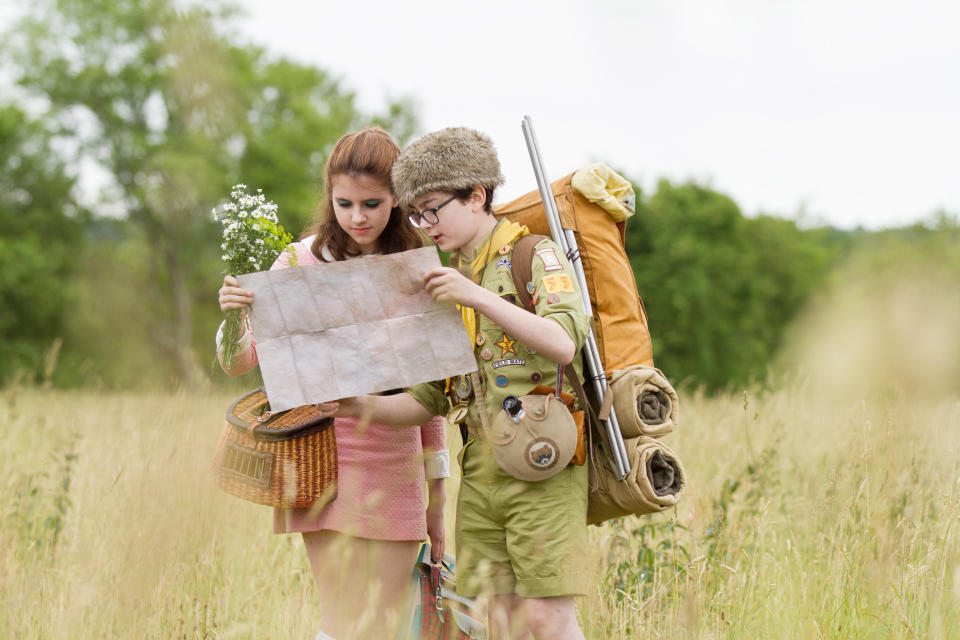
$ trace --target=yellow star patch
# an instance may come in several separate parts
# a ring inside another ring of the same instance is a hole
[[[502,338],[500,342],[495,343],[495,345],[501,348],[501,354],[500,358],[505,357],[507,353],[516,354],[513,344],[517,341],[515,339],[511,339],[507,334],[503,334]]]

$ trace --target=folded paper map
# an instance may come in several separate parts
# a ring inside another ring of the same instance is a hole
[[[451,377],[478,369],[460,314],[453,305],[435,302],[424,289],[423,276],[430,270],[441,265],[435,246],[393,254],[240,275],[240,286],[253,291],[255,300],[250,313],[261,372],[273,412],[298,406],[409,386],[418,383]]]

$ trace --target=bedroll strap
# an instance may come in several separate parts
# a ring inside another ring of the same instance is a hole
[[[569,380],[581,404],[586,412],[591,423],[599,429],[600,419],[592,404],[589,401],[580,379],[572,365],[568,364],[564,369],[564,373]]]

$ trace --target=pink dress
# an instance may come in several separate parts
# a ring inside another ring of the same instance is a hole
[[[422,540],[427,537],[425,511],[426,497],[423,452],[446,449],[443,419],[437,417],[421,427],[395,427],[372,423],[362,430],[357,428],[357,418],[335,419],[338,463],[338,497],[318,512],[311,509],[274,509],[274,533],[282,533],[333,530],[364,538],[387,540]],[[228,375],[238,375],[249,370],[258,363],[254,340],[251,335],[251,347],[235,357]],[[311,265],[320,263],[310,250],[313,240],[312,236],[295,244],[298,265]],[[270,270],[290,267],[289,254],[282,253]]]

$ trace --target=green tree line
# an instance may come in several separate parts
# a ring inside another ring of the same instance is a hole
[[[675,379],[704,386],[711,391],[764,378],[769,361],[780,346],[786,328],[808,297],[824,283],[831,268],[851,248],[853,234],[830,227],[803,229],[793,220],[768,215],[746,218],[732,198],[697,183],[675,184],[662,180],[653,193],[638,198],[637,214],[628,222],[627,248],[649,316],[657,365]]]
[[[296,233],[307,225],[318,203],[323,163],[334,141],[346,131],[371,124],[383,126],[403,144],[418,130],[415,110],[403,99],[386,105],[382,114],[360,110],[349,88],[321,68],[274,57],[256,47],[230,40],[232,13],[212,5],[188,8],[172,0],[37,0],[23,5],[23,19],[3,35],[0,57],[16,78],[18,91],[0,107],[0,382],[17,375],[64,386],[97,385],[120,387],[205,383],[223,379],[211,368],[214,332],[221,316],[214,295],[221,278],[219,231],[209,213],[238,181],[262,188],[279,206],[282,224]],[[944,215],[935,224],[882,233],[803,227],[793,220],[767,215],[745,217],[731,198],[702,184],[663,181],[650,194],[638,190],[637,213],[627,224],[627,248],[650,319],[657,364],[674,379],[716,390],[764,378],[790,323],[808,299],[827,284],[835,266],[865,241],[946,242],[956,252],[956,220]],[[77,202],[76,167],[92,164],[100,168],[110,213],[88,211]]]
[[[0,342],[11,355],[0,364],[0,377],[21,369],[37,373],[54,340],[64,340],[56,381],[68,384],[96,380],[115,385],[181,381],[192,385],[208,378],[211,326],[216,326],[214,296],[220,276],[219,234],[208,213],[238,181],[256,184],[279,203],[284,225],[299,230],[310,218],[318,200],[318,181],[328,150],[345,131],[372,124],[384,126],[403,142],[416,127],[412,110],[402,102],[390,103],[382,114],[361,112],[351,91],[322,69],[268,56],[259,48],[230,41],[230,12],[165,0],[43,0],[23,5],[24,18],[4,35],[3,57],[15,72],[20,90],[40,114],[22,128],[16,121],[29,122],[24,109],[9,104],[2,118],[12,144],[3,144],[4,180],[17,180],[14,192],[0,197],[0,219],[17,218],[16,225],[4,224],[4,237],[37,264],[22,262],[4,284],[2,296],[14,298],[5,308],[17,318],[4,321]],[[107,197],[118,209],[116,216],[88,218],[85,225],[69,213],[72,185],[64,166],[94,163],[108,176]],[[16,168],[32,164],[48,172],[21,183]],[[31,316],[43,314],[42,324],[31,323]],[[54,137],[59,142],[56,153],[47,142]],[[74,294],[71,299],[59,296],[65,287]],[[58,191],[46,193],[46,178]],[[57,287],[42,287],[45,280],[57,281]],[[3,260],[18,261],[12,253]]]

